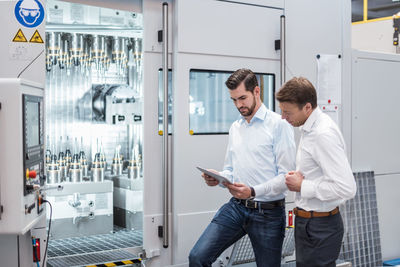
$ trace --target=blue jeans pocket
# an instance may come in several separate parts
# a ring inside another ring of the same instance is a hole
[[[259,211],[265,217],[270,219],[275,220],[279,219],[283,217],[285,218],[285,208],[283,207],[276,207],[278,208],[271,209],[267,209]]]

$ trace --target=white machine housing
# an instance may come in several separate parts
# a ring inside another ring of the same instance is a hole
[[[25,185],[24,180],[26,175],[24,171],[24,163],[26,158],[24,151],[24,139],[23,122],[24,118],[23,99],[24,95],[43,97],[44,87],[39,84],[20,79],[0,79],[0,101],[1,105],[0,114],[0,195],[0,203],[2,212],[0,216],[0,234],[24,234],[35,226],[44,214],[41,207],[39,212],[38,206],[41,206],[38,202],[39,191],[24,192]],[[41,112],[39,120],[43,120],[43,112]],[[39,177],[36,177],[35,183],[39,183]],[[26,185],[32,182],[27,180]],[[41,171],[37,170],[38,176]],[[41,104],[41,110],[44,110]]]

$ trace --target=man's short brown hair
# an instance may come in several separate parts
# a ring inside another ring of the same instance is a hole
[[[258,86],[258,81],[256,75],[249,69],[242,68],[237,70],[232,74],[230,76],[225,83],[227,87],[231,90],[235,90],[243,81],[246,91],[248,91],[253,92],[256,86]]]
[[[297,104],[300,109],[304,107],[307,103],[311,104],[313,109],[317,107],[317,94],[315,89],[311,82],[307,79],[303,77],[295,77],[290,80],[286,82],[276,94],[276,99],[280,102],[287,102]]]

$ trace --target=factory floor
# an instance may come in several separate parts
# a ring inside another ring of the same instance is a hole
[[[143,243],[142,238],[143,234],[141,230],[128,230],[117,227],[114,227],[114,233],[81,237],[75,237],[62,239],[52,240],[49,241],[47,267],[83,266],[98,265],[111,262],[122,262],[129,263],[129,261],[135,262],[138,258],[138,256],[130,252],[129,248],[141,247]],[[127,266],[136,266],[134,265],[124,265]]]

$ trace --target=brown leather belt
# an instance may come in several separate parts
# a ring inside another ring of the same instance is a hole
[[[298,208],[294,208],[294,210],[293,210],[295,215],[303,218],[322,217],[326,217],[334,215],[338,213],[339,213],[339,207],[336,207],[336,208],[328,212],[307,211]]]

